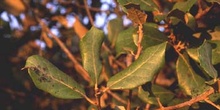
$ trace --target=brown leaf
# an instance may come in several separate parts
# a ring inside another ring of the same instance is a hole
[[[147,15],[143,12],[142,11],[137,9],[137,8],[132,7],[128,9],[127,10],[127,17],[136,25],[140,24],[144,24],[146,21]]]

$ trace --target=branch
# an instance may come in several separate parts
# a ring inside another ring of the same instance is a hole
[[[121,98],[120,97],[109,90],[107,90],[107,93],[111,95],[113,98],[122,103],[126,105],[128,103],[126,101]]]
[[[143,38],[143,32],[142,28],[143,30],[143,25],[140,23],[138,27],[138,43],[137,52],[135,56],[135,60],[136,59],[140,56],[142,49],[141,43]]]
[[[204,101],[213,106],[219,110],[220,110],[220,107],[211,101],[207,98],[207,99],[204,100]]]
[[[201,18],[206,14],[208,13],[208,11],[212,8],[210,7],[207,8],[201,11],[196,14],[195,19],[197,20]]]
[[[87,0],[84,0],[84,4],[87,14],[92,25],[94,26],[94,21],[90,12],[88,6]]]
[[[207,13],[211,8],[213,6],[207,7],[207,8],[203,10],[202,7],[202,0],[198,0],[198,9],[199,7],[198,12],[195,16],[196,21],[197,20],[202,18],[206,13],[207,15]]]
[[[189,106],[197,102],[205,100],[209,97],[208,96],[214,93],[214,89],[212,88],[203,93],[195,97],[190,100],[176,105],[167,107],[164,107],[163,110],[172,110],[180,108],[187,106]],[[162,110],[160,109],[155,109],[158,110]]]

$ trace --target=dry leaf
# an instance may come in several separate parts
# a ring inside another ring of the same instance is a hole
[[[142,11],[137,9],[133,7],[132,7],[128,9],[127,10],[127,17],[136,25],[140,24],[144,24],[146,21],[147,15],[143,12]]]

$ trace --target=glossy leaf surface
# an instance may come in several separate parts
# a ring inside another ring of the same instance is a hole
[[[107,87],[108,87],[111,89],[131,89],[141,85],[147,82],[152,80],[153,76],[157,73],[164,64],[164,60],[166,47],[167,43],[166,42],[155,46],[150,47],[144,50],[140,57],[127,68],[116,74],[115,76],[111,77],[107,83]]]
[[[85,95],[85,93],[82,87],[75,81],[72,78],[61,71],[56,67],[48,61],[42,57],[37,55],[33,55],[28,58],[26,62],[25,68],[27,68],[29,74],[37,88],[38,88],[46,92],[47,92],[56,97],[66,99],[73,99],[82,98],[82,95]]]
[[[80,44],[80,51],[82,56],[82,60],[83,66],[85,69],[89,74],[93,82],[93,83],[97,84],[98,83],[98,79],[102,69],[102,64],[100,58],[100,50],[102,43],[104,39],[104,32],[94,27],[92,27],[88,33],[81,39]]]

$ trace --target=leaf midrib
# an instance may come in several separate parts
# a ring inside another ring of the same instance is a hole
[[[98,79],[97,76],[98,72],[97,74],[97,67],[95,61],[95,57],[94,53],[95,55],[94,50],[95,42],[94,41],[94,37],[92,40],[92,55],[93,59],[92,57],[93,63],[94,66],[93,66],[95,77],[95,83],[97,84],[98,81],[96,80]],[[94,36],[94,32],[92,36],[93,38]]]
[[[147,63],[150,58],[154,56],[156,52],[158,51],[161,46],[157,46],[159,47],[155,50],[157,51],[154,51],[154,53],[146,60],[144,61],[146,62],[141,63],[138,67],[129,73],[127,74],[123,77],[114,83],[109,86],[109,88],[114,85],[123,80],[127,77],[129,77],[132,73],[136,71],[142,66]]]

